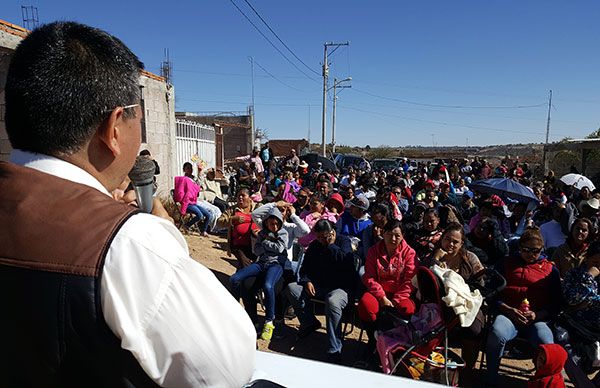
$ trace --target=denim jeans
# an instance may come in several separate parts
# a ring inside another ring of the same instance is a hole
[[[262,263],[254,263],[244,268],[240,269],[230,277],[230,281],[234,295],[238,300],[240,296],[240,284],[246,279],[257,276],[262,273],[265,273],[264,280],[263,289],[265,296],[265,317],[266,321],[273,321],[275,317],[275,286],[283,274],[283,268],[279,263],[275,262],[275,263],[266,264]]]
[[[492,329],[488,335],[486,351],[487,367],[486,383],[496,385],[500,360],[503,354],[506,343],[519,335],[527,340],[535,346],[542,344],[550,344],[554,342],[553,333],[546,322],[538,322],[524,326],[515,327],[514,323],[510,319],[503,315],[498,315],[493,324]]]
[[[348,305],[348,293],[342,289],[329,290],[316,288],[316,293],[315,299],[323,300],[325,303],[326,329],[328,337],[329,347],[326,353],[339,353],[342,349],[342,337],[343,339],[341,324],[343,310]],[[303,286],[296,283],[291,283],[287,286],[290,299],[302,327],[312,324],[316,319],[310,304],[310,298],[306,293]]]
[[[207,220],[206,221],[203,226],[201,232],[205,232],[210,224],[208,220],[211,215],[207,210],[202,208],[196,204],[189,204],[187,208],[187,213],[190,213],[194,215],[194,218],[185,224],[186,227],[190,227],[198,222],[203,219]]]
[[[206,224],[203,231],[211,231],[211,233],[216,225],[217,219],[221,216],[222,212],[218,207],[204,200],[202,200],[197,202],[197,205],[201,210],[206,217]]]

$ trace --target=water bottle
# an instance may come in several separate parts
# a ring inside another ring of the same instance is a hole
[[[520,307],[519,308],[522,313],[525,313],[530,311],[530,306],[529,302],[527,298],[525,298],[521,303]]]

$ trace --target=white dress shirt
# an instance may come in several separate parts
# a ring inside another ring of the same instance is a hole
[[[255,361],[256,333],[251,321],[240,305],[207,268],[190,258],[186,241],[173,224],[159,217],[141,213],[129,218],[115,236],[107,254],[101,280],[101,302],[105,320],[112,331],[121,341],[122,348],[131,351],[148,376],[163,387],[241,387],[249,381],[253,373]],[[87,172],[65,161],[48,156],[15,150],[11,156],[11,162],[95,188],[106,195],[110,195],[100,182]]]

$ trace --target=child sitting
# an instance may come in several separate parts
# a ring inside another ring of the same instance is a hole
[[[558,344],[543,344],[538,347],[535,359],[536,373],[528,383],[528,388],[564,388],[565,386],[563,377],[561,373],[567,359],[567,351]]]
[[[283,274],[284,267],[287,261],[287,254],[288,234],[286,230],[282,228],[283,222],[283,217],[277,206],[270,210],[268,217],[262,222],[262,229],[258,234],[257,240],[254,246],[254,252],[257,256],[257,261],[244,268],[240,269],[230,277],[230,282],[235,296],[239,297],[239,290],[241,282],[248,278],[256,277],[264,273],[264,280],[263,289],[265,296],[265,323],[260,337],[265,340],[271,340],[274,328],[273,320],[275,317],[275,286]]]

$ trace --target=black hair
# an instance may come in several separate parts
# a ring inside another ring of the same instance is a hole
[[[245,187],[241,187],[237,192],[236,195],[237,196],[244,192],[248,194],[250,197],[251,193],[249,189]]]
[[[332,190],[333,188],[332,182],[328,179],[326,178],[324,179],[320,176],[324,174],[319,175],[319,176],[317,180],[317,183],[324,183],[328,186],[329,190]]]
[[[387,222],[383,229],[384,232],[390,232],[395,229],[398,228],[403,232],[403,226],[402,222],[395,219],[391,219],[388,223]]]
[[[452,222],[451,224],[450,222],[442,233],[441,237],[442,237],[451,232],[459,232],[460,235],[463,242],[464,243],[466,239],[464,228],[460,223]]]
[[[325,219],[321,219],[314,224],[313,231],[316,233],[329,232],[333,230],[335,230],[335,225],[330,221]]]
[[[149,150],[145,149],[141,151],[140,151],[139,155],[142,156],[151,156],[151,154]]]
[[[310,198],[310,202],[315,201],[325,204],[326,200],[327,202],[327,197],[321,193],[319,192],[315,192]]]
[[[440,217],[438,211],[434,208],[429,208],[423,213],[423,217],[425,217],[427,215],[432,215],[439,219]]]
[[[371,206],[370,211],[371,214],[380,214],[384,216],[388,221],[391,220],[391,213],[390,209],[388,205],[384,203],[376,203]]]
[[[488,234],[494,234],[494,231],[497,227],[497,223],[494,219],[487,217],[483,217],[478,224],[477,227],[480,228],[483,233]]]
[[[10,64],[6,80],[5,95],[6,109],[5,116],[6,128],[12,148],[51,155],[76,153],[90,139],[100,124],[114,108],[138,103],[140,99],[139,75],[143,65],[135,55],[118,39],[99,29],[73,22],[54,22],[35,29],[17,47]],[[123,112],[125,118],[135,117],[135,111],[127,109]]]
[[[585,223],[588,227],[588,236],[585,242],[589,242],[594,240],[596,236],[595,235],[595,228],[593,223],[590,219],[583,217],[574,220],[573,224],[572,224],[568,235],[566,240],[568,243],[572,243],[573,239],[573,231],[577,223]]]
[[[189,162],[185,162],[183,165],[183,170],[185,170],[187,168],[193,168],[192,164]]]

